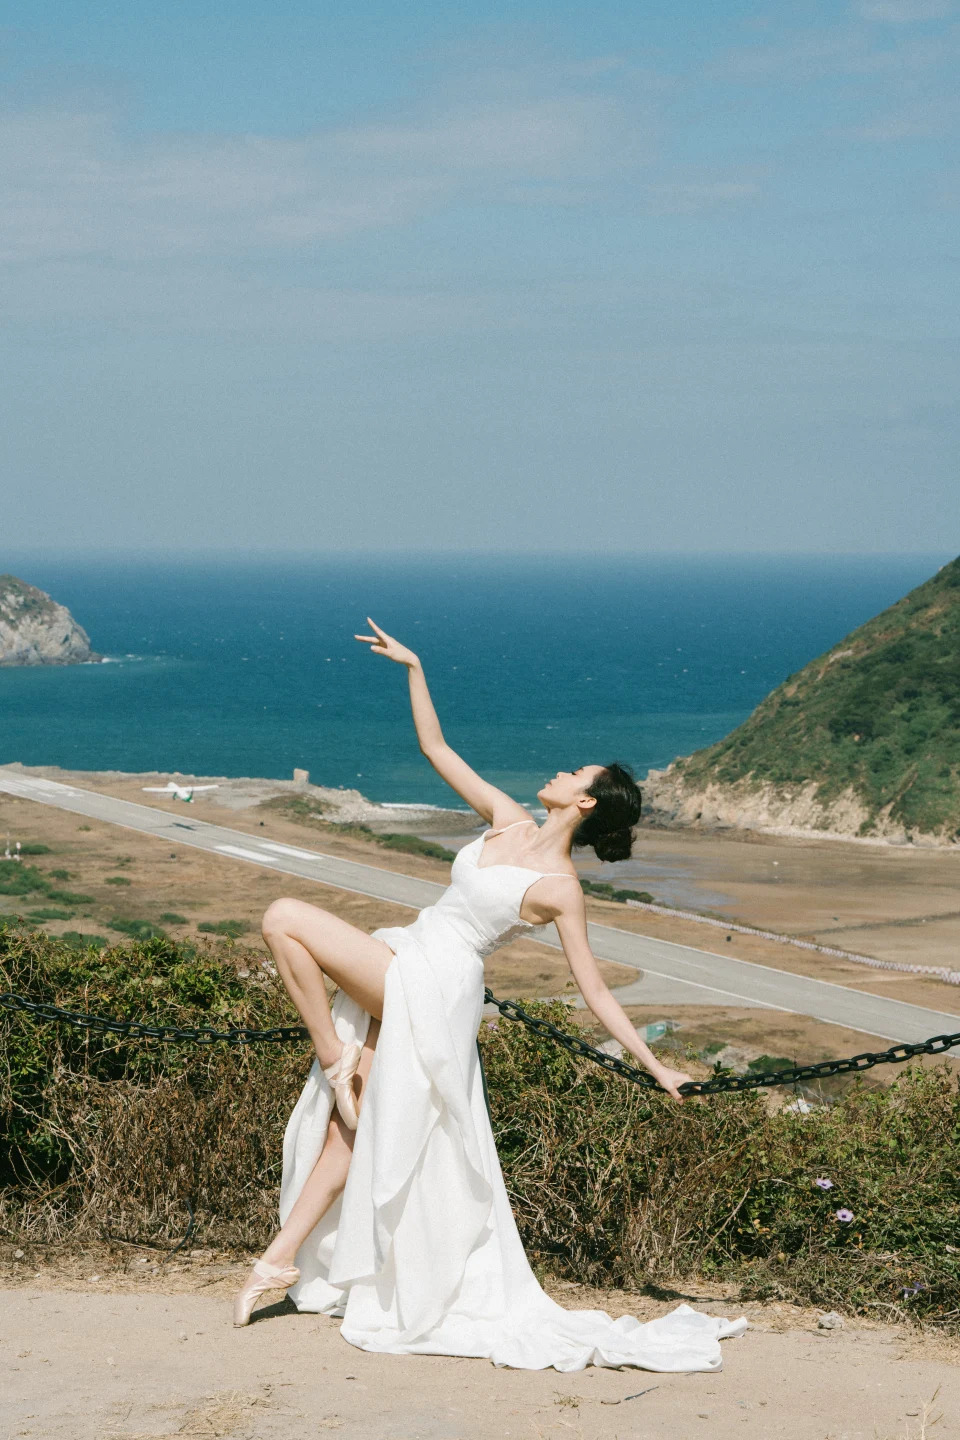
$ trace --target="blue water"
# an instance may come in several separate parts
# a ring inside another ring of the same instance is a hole
[[[638,776],[730,732],[777,683],[924,579],[950,557],[594,557],[577,557],[346,557],[80,561],[0,554],[0,564],[66,603],[99,650],[118,662],[99,666],[0,670],[0,762],[96,769],[289,778],[293,767],[308,768],[315,783],[355,787],[379,801],[459,803],[419,754],[408,709],[405,671],[352,640],[369,615],[421,655],[446,737],[482,774],[527,803],[555,770],[618,758],[635,766]]]

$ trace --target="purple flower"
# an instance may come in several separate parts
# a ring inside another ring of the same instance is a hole
[[[499,1026],[499,1022],[495,1020],[491,1020],[487,1022],[487,1028],[494,1031],[498,1030]]]
[[[840,1208],[835,1213],[837,1220],[843,1223],[850,1223],[854,1218],[853,1212],[845,1208]]]
[[[823,1190],[828,1190],[833,1188],[833,1182],[829,1179],[824,1177],[820,1177],[815,1179],[813,1183],[819,1188]]]
[[[926,1288],[920,1283],[915,1283],[912,1287],[904,1288],[902,1293],[905,1299],[914,1297]]]

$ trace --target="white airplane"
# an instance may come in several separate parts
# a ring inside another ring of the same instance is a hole
[[[162,787],[141,787],[145,793],[155,793],[169,795],[173,798],[187,803],[192,802],[195,793],[219,788],[217,784],[190,786],[179,785],[175,782],[171,781]]]

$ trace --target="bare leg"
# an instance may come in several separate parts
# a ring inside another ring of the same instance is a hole
[[[394,954],[389,946],[329,912],[297,899],[281,899],[270,905],[263,918],[262,933],[273,956],[282,981],[308,1029],[321,1066],[327,1068],[338,1060],[344,1047],[335,1032],[323,976],[326,975],[374,1017],[382,1018],[385,974]]]
[[[249,1324],[251,1311],[259,1296],[268,1290],[287,1289],[297,1276],[294,1260],[299,1249],[345,1186],[353,1149],[354,1134],[334,1110],[329,1126],[323,1150],[300,1192],[285,1223],[255,1266],[247,1282],[235,1299],[234,1325]],[[367,1085],[380,1024],[375,1018],[370,1025],[355,1078],[359,1082],[361,1103]],[[263,1282],[258,1266],[266,1264],[271,1279]]]
[[[300,1192],[283,1226],[264,1253],[262,1259],[278,1267],[293,1264],[297,1251],[344,1188],[351,1159],[355,1132],[348,1129],[334,1111],[323,1150]],[[372,1020],[357,1073],[360,1084],[361,1105],[368,1079],[379,1029],[379,1021]]]

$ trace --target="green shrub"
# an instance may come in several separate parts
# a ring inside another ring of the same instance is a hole
[[[144,940],[159,938],[164,938],[165,934],[161,927],[143,919],[129,919],[122,917],[112,917],[107,923],[110,929],[135,939]]]
[[[312,826],[333,835],[366,840],[395,851],[439,859],[449,863],[455,858],[455,852],[437,843],[400,832],[377,832],[361,822],[339,822],[327,820],[324,814],[324,806],[307,796],[279,795],[262,802],[258,808],[272,811],[296,822]]]
[[[12,862],[0,861],[0,894],[11,895],[23,895],[37,892],[44,893],[49,889],[47,879],[36,867]]]
[[[34,856],[47,854],[51,853],[51,847],[41,843],[20,844],[20,853],[23,855]]]
[[[750,1073],[761,1074],[772,1074],[790,1068],[795,1064],[795,1060],[787,1057],[774,1057],[764,1054],[748,1062],[747,1069]]]
[[[111,942],[105,937],[70,930],[63,932],[57,937],[59,941],[73,948],[83,949],[91,947],[99,950],[109,946]]]
[[[633,900],[648,903],[654,903],[653,895],[645,891],[638,891],[627,888],[618,888],[607,882],[599,882],[580,877],[581,887],[585,894],[608,900],[624,903],[629,900]]]
[[[64,869],[56,869],[49,872],[50,878],[66,881],[72,878],[71,873]]]
[[[54,920],[67,920],[73,918],[73,911],[50,907],[45,907],[27,912],[27,918],[32,921],[39,922]]]
[[[201,933],[211,934],[233,939],[237,939],[251,929],[250,925],[245,921],[230,919],[213,922],[199,922],[197,928]]]
[[[159,918],[163,923],[177,925],[184,925],[189,923],[187,918],[175,912],[163,912]]]
[[[105,878],[104,883],[109,885],[126,887],[132,884],[131,880],[127,877],[123,876],[109,876]]]
[[[385,847],[399,852],[425,856],[452,863],[455,858],[455,852],[437,843],[426,840],[416,835],[402,833],[388,832],[375,836],[377,843]]]
[[[47,887],[46,893],[49,899],[63,903],[76,906],[93,904],[93,897],[89,895]]]

